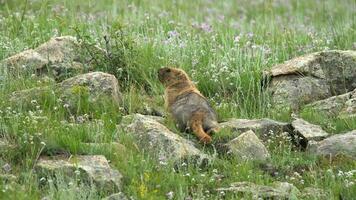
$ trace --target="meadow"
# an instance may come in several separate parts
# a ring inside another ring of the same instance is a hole
[[[40,199],[45,196],[51,199],[100,199],[107,196],[105,192],[81,183],[74,178],[71,183],[58,179],[56,186],[51,179],[43,180],[34,173],[34,166],[40,155],[69,154],[102,154],[108,158],[112,167],[119,170],[124,176],[123,192],[134,199],[237,199],[244,197],[228,193],[216,192],[216,188],[226,186],[233,182],[248,181],[267,186],[275,181],[288,181],[301,189],[310,186],[321,188],[328,193],[330,199],[354,199],[356,195],[356,161],[342,157],[333,161],[309,155],[294,148],[289,142],[279,138],[271,138],[268,148],[272,156],[271,162],[279,172],[275,177],[267,173],[254,162],[220,158],[207,168],[189,167],[186,171],[177,173],[170,164],[161,165],[135,147],[135,141],[123,132],[118,132],[116,128],[123,116],[137,112],[147,105],[163,109],[163,87],[157,79],[157,70],[164,66],[177,66],[185,70],[217,111],[220,121],[232,118],[269,118],[289,123],[291,111],[274,109],[269,94],[261,89],[262,71],[297,56],[313,52],[333,49],[356,50],[356,4],[354,0],[265,0],[247,0],[225,1],[203,0],[192,1],[106,0],[62,0],[0,0],[0,60],[30,48],[34,48],[55,36],[72,35],[89,45],[97,45],[109,51],[111,58],[97,61],[94,69],[114,74],[119,81],[124,101],[122,107],[116,107],[109,102],[104,106],[84,105],[75,113],[68,113],[64,105],[55,99],[43,97],[43,101],[32,101],[30,105],[17,106],[8,101],[12,92],[42,86],[54,86],[52,81],[31,74],[10,78],[4,73],[0,73],[0,134],[17,146],[7,154],[0,154],[0,166],[11,165],[11,173],[18,177],[16,181],[11,183],[0,181],[0,199]],[[356,128],[356,118],[349,120],[326,118],[315,113],[306,113],[308,120],[320,125],[331,133],[342,133]],[[87,152],[81,143],[86,142],[108,143],[118,141],[128,149],[124,154],[103,148]],[[174,125],[167,119],[167,126],[175,130]],[[83,123],[75,123],[79,115]],[[253,197],[245,196],[247,200]]]

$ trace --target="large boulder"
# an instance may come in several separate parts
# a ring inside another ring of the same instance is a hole
[[[299,110],[302,105],[333,96],[349,92],[356,88],[356,51],[348,51],[333,50],[329,51],[319,52],[295,58],[284,63],[275,66],[271,69],[264,72],[264,83],[267,83],[268,91],[271,92],[274,104],[278,107],[290,107],[294,110]]]
[[[34,88],[13,92],[9,100],[15,104],[29,104],[34,101],[39,102],[44,100],[53,99],[60,99],[65,107],[73,111],[77,111],[78,102],[84,100],[93,105],[100,105],[104,100],[108,100],[112,101],[115,105],[119,106],[121,102],[121,94],[119,90],[119,86],[118,81],[113,75],[101,72],[92,72],[90,73],[82,74],[63,81],[63,82],[53,85],[50,87],[42,87]]]
[[[323,130],[320,126],[312,124],[302,119],[298,118],[297,118],[292,121],[292,123],[294,138],[301,146],[305,148],[307,145],[309,140],[310,141],[318,141],[323,139],[327,137],[329,134]]]
[[[86,45],[78,41],[75,37],[69,36],[53,37],[45,43],[34,49],[30,49],[17,54],[3,60],[1,63],[8,72],[10,74],[16,74],[31,73],[44,74],[42,73],[53,75],[56,79],[61,80],[90,69],[95,55],[104,55],[105,51],[99,47]]]
[[[249,130],[251,130],[255,133],[263,140],[268,139],[271,135],[275,134],[279,134],[285,132],[289,132],[291,127],[289,123],[280,122],[265,118],[266,119],[234,119],[234,118],[219,124],[220,128],[228,131],[231,133],[229,136],[231,139],[236,137],[240,135],[240,134]]]
[[[117,170],[111,168],[108,162],[104,156],[98,155],[85,155],[81,156],[78,156],[67,158],[62,157],[64,156],[46,157],[41,157],[38,161],[35,166],[36,173],[38,174],[38,177],[45,177],[57,175],[61,175],[67,178],[71,178],[78,177],[82,181],[86,183],[94,183],[96,187],[100,188],[100,189],[111,193],[120,191],[122,186],[122,177],[121,173]]]
[[[121,102],[121,94],[119,90],[119,85],[117,80],[114,75],[109,74],[101,72],[92,72],[73,77],[65,80],[59,84],[59,89],[60,87],[62,97],[69,100],[71,97],[75,96],[79,93],[83,93],[83,92],[88,94],[88,100],[93,103],[98,102],[104,97],[108,97],[118,104]],[[78,101],[75,97],[73,101]]]
[[[255,134],[253,131],[249,130],[249,131],[242,133],[241,135],[227,143],[226,145],[228,149],[228,154],[232,155],[244,160],[248,160],[265,161],[270,158],[270,154],[266,148]]]
[[[230,187],[222,188],[218,188],[217,191],[222,192],[228,192],[239,193],[247,195],[252,195],[253,199],[296,199],[300,195],[300,191],[293,185],[287,182],[274,182],[271,186],[259,185],[249,182],[235,182],[237,183],[232,183],[231,182]]]
[[[305,106],[305,110],[309,111],[311,110],[318,113],[321,113],[328,116],[332,117],[347,118],[352,117],[356,117],[356,89],[355,89],[351,92],[349,92],[341,95],[335,96],[309,104]]]
[[[316,155],[329,156],[333,157],[339,155],[344,155],[352,157],[354,159],[356,159],[356,130],[343,134],[337,134],[318,142],[310,142],[308,145],[307,150],[311,153]]]
[[[184,138],[173,132],[159,122],[160,117],[151,116],[147,116],[139,114],[135,114],[124,117],[122,126],[125,132],[131,135],[136,139],[138,147],[149,154],[156,159],[161,162],[168,162],[172,161],[174,162],[189,161],[199,165],[206,165],[209,160],[209,156],[205,154],[195,147],[194,143]]]

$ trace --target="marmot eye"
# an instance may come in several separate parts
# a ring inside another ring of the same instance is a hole
[[[166,69],[166,72],[170,73],[171,71],[171,69]]]

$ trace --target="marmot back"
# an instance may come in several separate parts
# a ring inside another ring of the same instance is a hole
[[[172,104],[171,108],[171,112],[173,116],[177,121],[178,124],[181,131],[185,131],[190,128],[188,123],[191,121],[191,117],[197,112],[201,112],[205,114],[203,121],[203,128],[205,132],[210,132],[210,130],[218,126],[216,122],[217,118],[215,112],[206,99],[199,95],[195,93],[188,93],[177,97],[176,101]]]
[[[205,143],[211,143],[211,138],[208,134],[218,131],[218,126],[216,114],[205,97],[199,92],[195,86],[190,80],[187,74],[183,70],[175,68],[163,68],[159,70],[158,75],[160,82],[164,84],[165,88],[165,94],[166,106],[168,110],[172,115],[174,119],[177,123],[181,131],[185,131],[190,130],[197,135],[198,138]]]

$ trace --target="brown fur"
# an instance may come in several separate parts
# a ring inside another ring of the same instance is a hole
[[[175,68],[169,68],[161,68],[158,72],[158,77],[160,81],[165,87],[165,105],[168,110],[172,115],[181,130],[191,130],[202,142],[206,143],[210,143],[212,140],[210,134],[214,132],[218,131],[218,125],[215,112],[211,107],[206,99],[198,90],[189,78],[187,74],[183,70]]]

